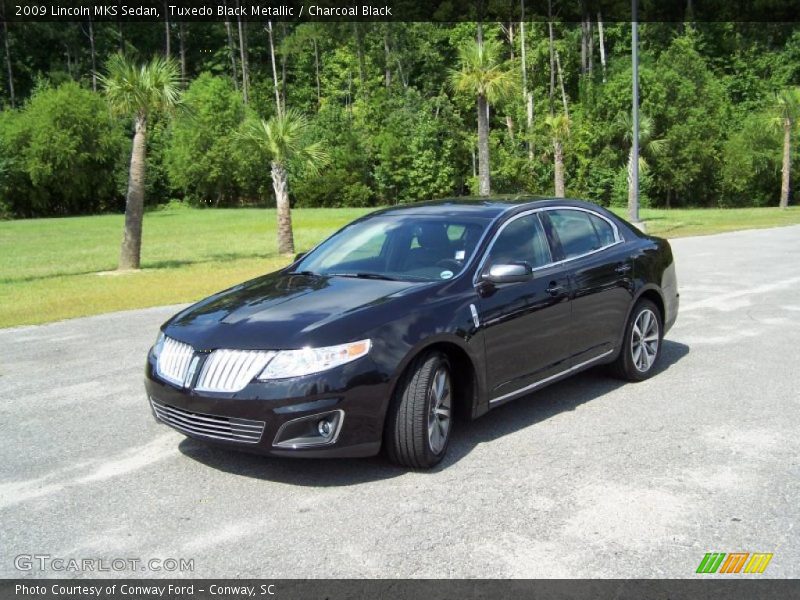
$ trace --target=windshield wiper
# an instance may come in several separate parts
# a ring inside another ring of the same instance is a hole
[[[292,271],[288,274],[295,275],[315,276],[319,276],[319,274],[315,272],[308,270],[304,270],[300,271]]]
[[[363,272],[354,272],[352,273],[329,273],[328,276],[349,277],[353,278],[370,279],[393,281],[398,281],[398,279],[393,277],[377,273]]]

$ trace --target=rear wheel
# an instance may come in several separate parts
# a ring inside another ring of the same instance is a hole
[[[627,323],[622,347],[616,360],[612,365],[612,370],[618,377],[632,381],[641,381],[651,376],[656,362],[660,354],[663,329],[660,312],[654,303],[643,298],[636,304]]]
[[[440,352],[430,352],[416,359],[411,365],[399,386],[387,419],[386,438],[386,450],[391,461],[400,465],[416,468],[430,468],[440,462],[446,453],[452,427],[453,392],[450,365],[446,356]]]

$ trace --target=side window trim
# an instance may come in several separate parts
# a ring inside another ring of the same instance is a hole
[[[560,210],[571,210],[584,212],[598,217],[609,223],[613,231],[615,240],[614,242],[580,255],[568,258],[563,258],[532,269],[533,272],[550,268],[589,256],[606,250],[624,242],[624,238],[620,235],[618,227],[613,221],[596,211],[581,207],[567,206],[547,206],[522,212],[506,220],[494,233],[489,243],[483,252],[473,278],[473,284],[477,284],[490,253],[498,237],[509,224],[518,219],[533,214],[538,214],[541,225],[546,234],[545,224],[541,214],[549,211]],[[550,240],[546,233],[551,256],[553,258],[553,249]],[[562,257],[563,253],[559,239],[556,239]],[[558,238],[558,232],[553,229],[553,234]]]
[[[500,226],[493,234],[488,244],[481,255],[473,280],[473,284],[477,284],[484,269],[490,254],[497,240],[507,226],[519,219],[533,215],[536,215],[541,230],[545,235],[545,240],[551,260],[551,262],[541,266],[532,268],[532,272],[541,269],[546,268],[558,263],[560,261],[553,261],[553,250],[547,237],[544,224],[539,215],[541,209],[537,208],[522,212],[504,221]]]
[[[625,241],[620,234],[617,225],[612,221],[603,215],[595,211],[581,207],[563,206],[554,206],[552,207],[545,207],[539,210],[543,211],[568,210],[584,212],[602,219],[610,225],[614,234],[614,243],[604,245],[599,248],[568,258],[563,259],[559,262],[564,263],[576,260],[598,253],[622,243]],[[594,225],[590,220],[593,230],[597,233]],[[558,237],[558,232],[554,231],[555,236]]]

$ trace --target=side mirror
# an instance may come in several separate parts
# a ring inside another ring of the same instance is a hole
[[[304,257],[305,257],[307,253],[305,252],[300,252],[302,253],[297,253],[294,258],[294,262],[296,262],[300,260]]]
[[[532,279],[533,275],[531,266],[526,263],[513,263],[511,264],[498,264],[494,265],[483,275],[482,279],[487,282],[494,284],[498,284],[524,282]]]

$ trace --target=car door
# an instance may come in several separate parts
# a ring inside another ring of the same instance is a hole
[[[617,229],[611,221],[592,211],[574,208],[560,208],[543,211],[543,218],[548,220],[558,241],[572,292],[571,344],[572,366],[581,365],[609,355],[613,352],[625,323],[633,292],[632,273],[632,262],[627,245],[621,239]]]
[[[554,262],[551,249],[537,213],[532,212],[513,217],[502,226],[487,250],[477,274],[479,298],[479,312],[484,334],[487,382],[491,401],[496,403],[512,397],[541,380],[564,369],[569,356],[570,307],[568,278]],[[533,270],[533,276],[526,281],[504,284],[489,284],[481,278],[493,265],[527,263]]]

